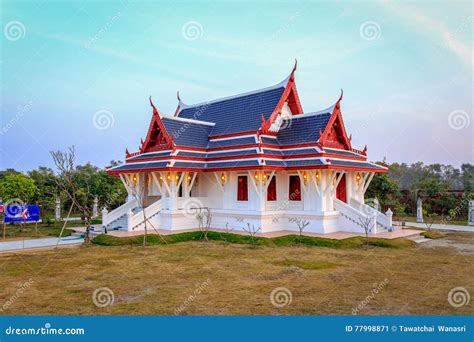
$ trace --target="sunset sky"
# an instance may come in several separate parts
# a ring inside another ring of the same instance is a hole
[[[141,138],[145,137],[152,112],[147,99],[151,94],[160,112],[173,115],[177,105],[176,93],[178,89],[183,101],[190,104],[249,91],[278,83],[288,76],[297,57],[296,85],[305,112],[317,111],[333,104],[344,88],[342,111],[348,133],[353,135],[352,146],[362,149],[367,143],[369,159],[375,161],[385,158],[387,162],[416,162],[454,164],[473,163],[474,125],[472,114],[473,75],[472,34],[474,20],[471,1],[430,2],[426,1],[396,2],[341,1],[337,2],[196,2],[192,4],[168,2],[95,2],[1,1],[1,95],[0,156],[1,167],[28,171],[41,165],[52,166],[49,151],[76,145],[79,163],[91,162],[102,168],[112,160],[123,159],[126,146],[132,152],[137,150]]]

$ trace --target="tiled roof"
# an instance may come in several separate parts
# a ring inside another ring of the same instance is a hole
[[[205,148],[208,144],[208,137],[213,127],[208,125],[204,125],[188,122],[179,121],[168,117],[163,117],[162,121],[169,135],[173,135],[175,144],[179,146],[187,146]]]
[[[277,166],[285,167],[306,166],[320,166],[325,164],[318,158],[307,158],[309,159],[293,160],[266,160],[265,163],[268,166]]]
[[[123,164],[117,167],[115,167],[109,170],[118,171],[124,171],[131,170],[129,171],[144,169],[163,168],[167,166],[168,162],[164,161],[160,161],[158,162],[138,163],[131,163]]]
[[[278,132],[277,139],[280,145],[289,145],[316,142],[319,140],[319,132],[324,131],[332,113],[323,113],[325,114],[311,115],[296,115],[288,122],[282,125],[283,129]]]
[[[328,159],[329,162],[333,165],[346,167],[351,167],[368,168],[376,170],[385,170],[386,168],[380,165],[368,162],[361,162],[351,161],[332,159]]]
[[[209,141],[208,148],[217,148],[221,147],[234,146],[250,144],[255,144],[256,142],[255,138],[253,136],[249,137],[230,139],[213,141]]]
[[[128,160],[137,160],[146,158],[150,158],[161,157],[170,155],[172,151],[170,150],[167,151],[157,152],[142,154],[128,158]]]
[[[330,149],[326,148],[325,150],[324,148],[324,152],[342,156],[362,157],[364,157],[364,156],[354,152],[345,150],[335,149]]]
[[[270,117],[277,105],[284,91],[284,85],[281,86],[238,96],[226,99],[214,101],[194,106],[187,106],[179,112],[178,117],[183,118],[194,119],[216,123],[210,135],[220,135],[247,131],[258,130],[261,125],[261,119],[262,113],[266,120]]]

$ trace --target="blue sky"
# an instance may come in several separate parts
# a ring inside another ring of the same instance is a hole
[[[136,152],[141,138],[145,136],[152,111],[147,101],[150,94],[160,111],[172,115],[177,106],[176,90],[185,103],[195,103],[266,87],[278,83],[288,75],[296,57],[298,61],[296,82],[304,110],[308,112],[328,107],[339,97],[340,89],[344,89],[342,109],[346,127],[356,148],[368,147],[369,159],[391,162],[436,162],[457,165],[473,161],[472,82],[473,69],[472,44],[473,13],[470,1],[428,2],[359,2],[355,1],[319,2],[175,2],[1,1],[1,97],[0,154],[1,168],[12,167],[23,171],[52,163],[49,151],[76,145],[79,163],[91,162],[103,168],[112,159],[123,159],[125,147]]]

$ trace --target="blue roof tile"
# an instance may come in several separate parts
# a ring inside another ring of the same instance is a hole
[[[207,163],[206,166],[209,169],[216,168],[231,167],[252,166],[258,166],[259,164],[257,160],[239,160],[239,161],[219,162],[211,163]]]
[[[289,123],[283,123],[284,128],[279,131],[277,138],[280,145],[289,145],[316,142],[319,140],[319,132],[325,129],[329,120],[331,113],[318,114],[320,115],[304,116],[300,117],[294,116]]]
[[[166,151],[162,152],[157,152],[142,154],[130,158],[127,160],[135,160],[147,158],[153,158],[158,157],[169,156],[171,153],[171,151]]]
[[[209,141],[208,148],[216,148],[221,147],[234,146],[250,144],[255,144],[255,138],[253,137],[243,137],[245,138],[240,138],[230,139],[215,141]]]
[[[165,161],[158,161],[160,162],[139,163],[131,163],[123,164],[119,166],[112,169],[110,170],[113,171],[122,171],[131,170],[129,171],[143,169],[160,168],[164,168],[169,163]]]
[[[275,138],[264,137],[260,138],[262,139],[262,143],[265,144],[278,146],[279,145],[279,141]]]
[[[219,135],[253,130],[257,130],[261,125],[261,118],[262,114],[267,120],[273,112],[281,97],[285,88],[281,87],[273,88],[245,95],[232,97],[233,98],[214,101],[194,106],[186,107],[177,115],[182,118],[194,119],[216,123],[210,135]]]
[[[332,165],[340,166],[359,167],[368,168],[376,170],[386,169],[385,168],[379,165],[367,162],[357,162],[332,159],[328,159]]]
[[[176,145],[181,146],[188,146],[195,147],[206,148],[208,141],[208,137],[213,127],[213,126],[199,124],[174,120],[163,116],[162,121],[169,135],[174,135],[174,141]]]

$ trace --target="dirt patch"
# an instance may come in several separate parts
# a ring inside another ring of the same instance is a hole
[[[443,231],[444,237],[428,241],[421,244],[420,243],[420,247],[425,248],[445,248],[454,249],[457,253],[462,254],[474,254],[474,233],[466,232],[457,232]]]

